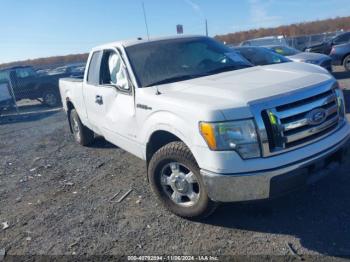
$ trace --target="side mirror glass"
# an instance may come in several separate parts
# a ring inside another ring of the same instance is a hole
[[[117,78],[118,80],[117,84],[119,85],[122,90],[130,90],[130,88],[128,78],[127,72],[125,67],[123,66],[122,65],[120,72],[119,71]]]

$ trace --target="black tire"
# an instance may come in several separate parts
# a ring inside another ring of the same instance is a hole
[[[345,70],[349,72],[350,70],[350,55],[346,56],[348,57],[345,57],[343,65],[344,65]]]
[[[205,186],[202,179],[198,165],[194,157],[186,145],[182,142],[171,142],[160,149],[154,154],[149,163],[148,168],[148,175],[151,186],[156,195],[166,208],[175,214],[182,217],[196,219],[207,217],[212,214],[217,206],[217,203],[213,202],[208,196]],[[175,203],[165,188],[166,186],[162,185],[162,176],[164,168],[169,164],[175,162],[183,166],[195,175],[197,191],[198,191],[198,197],[193,205],[185,206]]]
[[[43,94],[42,96],[43,102],[46,105],[50,107],[55,107],[61,105],[61,102],[60,95],[57,91],[53,90],[46,90]]]
[[[82,123],[75,109],[72,109],[69,114],[70,120],[69,122],[75,141],[81,145],[84,146],[90,145],[94,140],[94,132],[82,124]]]

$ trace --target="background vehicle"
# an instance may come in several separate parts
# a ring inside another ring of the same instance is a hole
[[[295,62],[303,62],[318,65],[326,69],[330,72],[332,72],[332,61],[331,57],[328,56],[323,54],[310,53],[306,52],[302,52],[298,50],[288,46],[266,46],[275,52],[279,54],[287,57],[291,60]]]
[[[50,71],[50,69],[38,69],[37,68],[36,73],[41,76],[44,75],[48,75],[48,74]]]
[[[256,66],[260,66],[267,65],[283,63],[292,61],[283,56],[278,54],[267,48],[261,47],[237,47],[233,49],[246,59],[252,64]]]
[[[258,38],[247,40],[241,43],[240,46],[258,46],[277,45],[288,45],[286,39],[285,40],[284,36],[281,35],[279,36],[270,36],[259,38]]]
[[[85,64],[80,64],[82,65],[79,65],[72,67],[71,72],[71,77],[83,78],[85,69]]]
[[[155,193],[161,202],[175,214],[185,217],[201,217],[211,215],[218,202],[230,202],[263,199],[277,196],[318,180],[323,176],[322,170],[337,167],[347,151],[350,127],[345,117],[344,97],[335,79],[321,68],[304,63],[285,63],[254,67],[230,48],[210,38],[199,37],[174,37],[149,40],[126,41],[108,44],[94,48],[90,54],[84,79],[60,79],[60,90],[63,103],[74,138],[80,145],[89,145],[94,139],[94,134],[102,135],[108,141],[147,161],[148,178]]]
[[[83,77],[85,68],[85,63],[77,63],[75,64],[71,64],[64,66],[56,68],[48,72],[48,75],[65,75],[71,77]]]
[[[11,82],[16,100],[18,101],[22,99],[42,99],[42,102],[49,106],[56,106],[60,104],[60,98],[58,86],[58,82],[59,78],[68,76],[65,74],[60,74],[48,76],[49,75],[38,75],[33,68],[29,66],[25,67],[20,66],[6,69],[0,70],[0,80],[11,81]]]
[[[342,65],[348,71],[350,71],[350,43],[346,43],[348,44],[345,44],[334,46],[332,48],[330,56],[331,56],[333,64],[336,65]]]
[[[350,32],[346,32],[338,35],[330,39],[319,44],[310,46],[305,49],[305,52],[309,52],[320,53],[324,54],[329,55],[331,51],[333,46],[338,45],[344,44],[346,43],[350,43]]]

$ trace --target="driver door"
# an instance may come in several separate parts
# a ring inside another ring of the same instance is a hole
[[[135,116],[135,104],[133,87],[128,77],[128,71],[118,51],[113,49],[104,51],[101,64],[101,94],[103,101],[103,105],[102,105],[104,112],[101,126],[103,134],[107,140],[132,153],[138,155],[139,147],[136,142],[136,136],[137,124]]]

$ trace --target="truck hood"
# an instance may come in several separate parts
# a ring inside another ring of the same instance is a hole
[[[334,79],[327,71],[317,66],[304,63],[295,63],[291,62],[287,63],[265,66],[260,66],[203,77],[193,79],[169,84],[161,85],[157,87],[164,99],[175,103],[180,106],[184,106],[188,105],[194,109],[203,110],[220,110],[224,115],[226,119],[237,118],[237,111],[242,117],[252,117],[249,108],[249,104],[255,101],[278,95],[285,94],[310,86]]]

